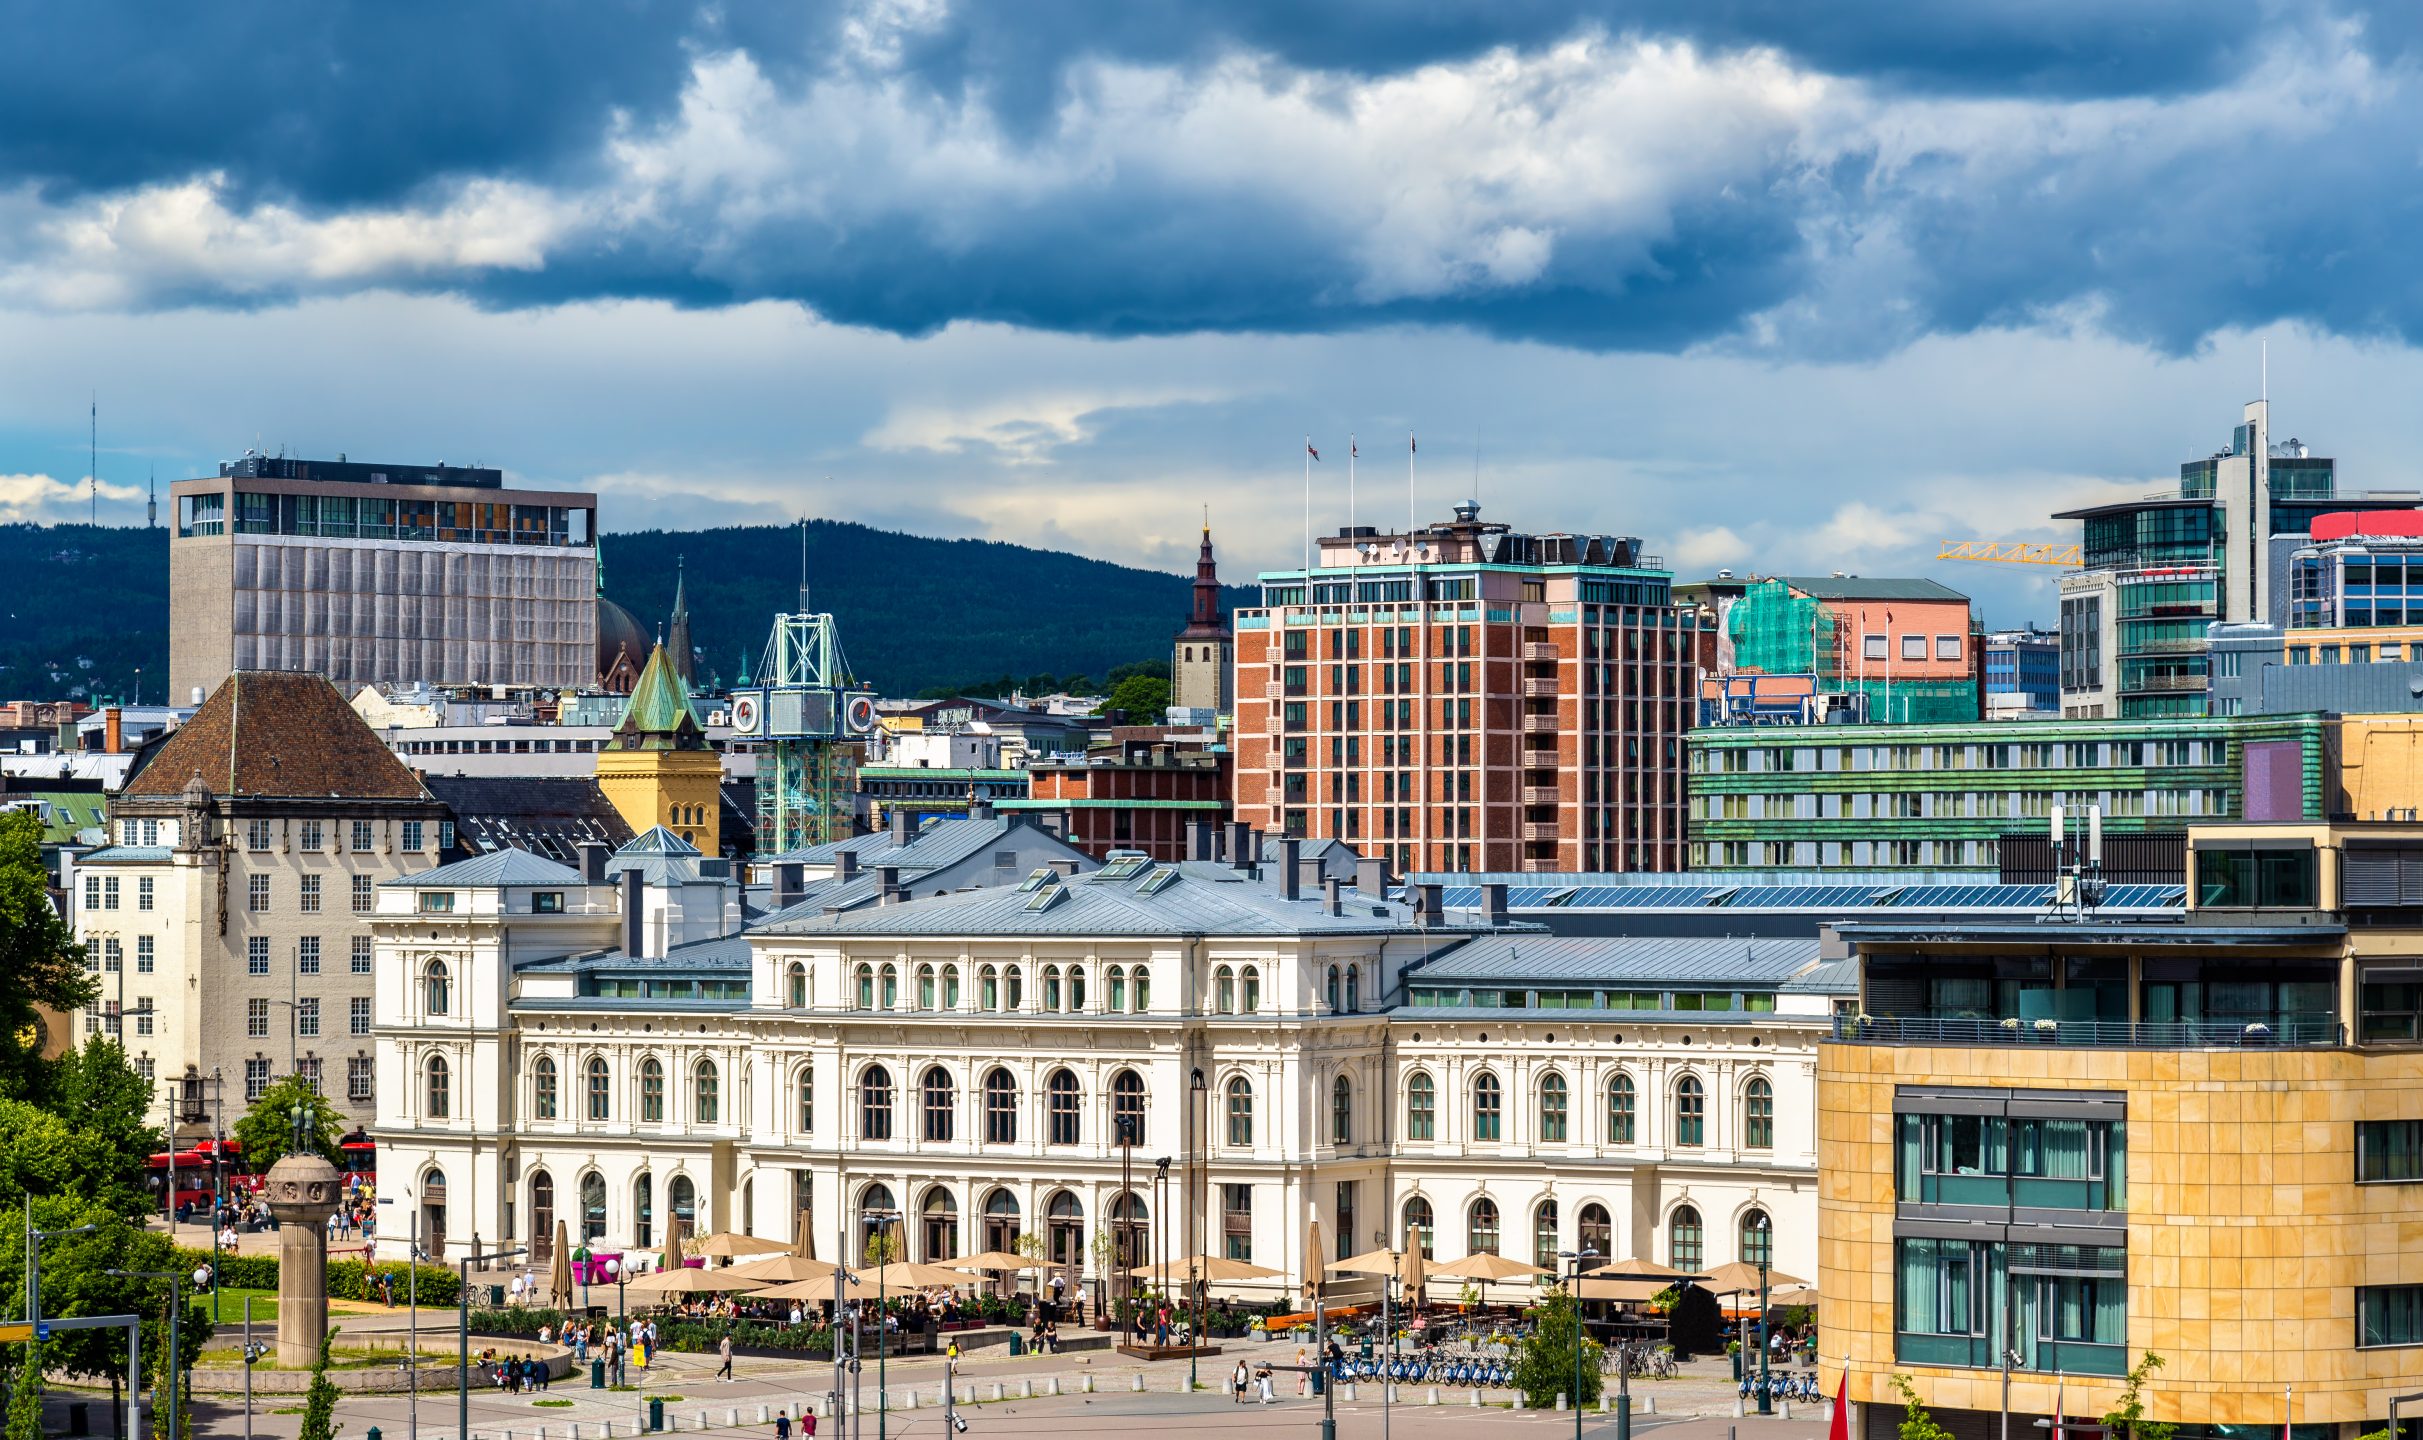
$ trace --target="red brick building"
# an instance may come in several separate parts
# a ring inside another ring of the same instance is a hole
[[[1465,502],[1453,521],[1395,535],[1364,526],[1321,539],[1315,569],[1263,574],[1264,606],[1236,611],[1236,819],[1276,835],[1340,839],[1398,871],[1677,871],[1685,866],[1684,734],[1696,708],[1693,609],[1672,603],[1670,574],[1631,537],[1517,534]]]
[[[1231,817],[1232,758],[1225,748],[1167,740],[1131,739],[1078,758],[1039,760],[1029,765],[1029,797],[996,803],[1001,810],[1023,812],[1087,853],[1101,859],[1112,849],[1138,850],[1164,862],[1185,860],[1187,826],[1198,822],[1223,823]]]

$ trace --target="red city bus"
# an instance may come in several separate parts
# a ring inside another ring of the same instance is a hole
[[[374,1186],[376,1177],[376,1143],[363,1131],[357,1130],[339,1140],[342,1179],[347,1188],[361,1187],[366,1189]]]
[[[147,1159],[147,1188],[171,1210],[209,1211],[214,1191],[214,1177],[227,1186],[230,1199],[237,1193],[258,1190],[258,1178],[245,1173],[241,1142],[204,1139],[180,1151],[155,1153]],[[175,1188],[173,1195],[168,1192],[172,1175]]]

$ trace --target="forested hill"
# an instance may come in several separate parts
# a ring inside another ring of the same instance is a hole
[[[986,541],[928,539],[838,521],[808,523],[807,562],[812,607],[836,615],[845,651],[859,678],[894,696],[997,678],[1104,676],[1114,664],[1168,660],[1172,638],[1189,613],[1192,576],[1132,568],[1064,553]],[[796,608],[800,563],[799,527],[747,526],[688,532],[653,531],[605,535],[606,591],[654,634],[670,608],[676,556],[685,557],[693,640],[706,656],[702,672],[732,681],[744,653],[755,675],[773,614]],[[1258,590],[1230,585],[1223,596],[1226,607],[1258,603]]]
[[[1172,637],[1189,613],[1191,576],[1129,568],[1064,553],[979,541],[929,539],[844,523],[814,521],[807,534],[812,604],[839,616],[845,650],[859,677],[894,695],[1002,678],[1104,676],[1114,664],[1167,660]],[[0,699],[132,697],[139,666],[142,700],[164,701],[168,647],[166,529],[0,524]],[[755,674],[773,614],[796,605],[800,558],[798,527],[764,526],[606,535],[606,589],[654,635],[669,609],[676,555],[686,555],[694,641],[706,652],[705,672],[732,681],[744,652]],[[1254,603],[1255,591],[1230,586],[1226,604]]]

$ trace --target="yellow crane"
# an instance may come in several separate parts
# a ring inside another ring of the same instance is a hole
[[[1944,560],[2046,565],[2064,568],[2079,568],[2082,564],[2082,546],[2076,543],[2066,544],[1990,541],[1985,540],[1963,541],[1942,541],[1935,559]]]

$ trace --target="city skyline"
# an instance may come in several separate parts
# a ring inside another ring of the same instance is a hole
[[[2056,25],[2001,12],[1809,28],[1785,11],[1522,6],[1340,14],[1320,23],[1256,5],[1094,20],[1057,10],[1016,28],[934,4],[822,10],[787,30],[677,6],[548,25],[474,10],[453,26],[188,15],[165,29],[59,24],[6,102],[41,140],[0,151],[0,516],[71,520],[85,513],[86,406],[100,393],[104,517],[139,523],[147,478],[198,475],[247,446],[502,465],[516,484],[597,490],[608,530],[825,515],[936,535],[983,535],[1182,571],[1203,500],[1235,541],[1237,574],[1284,565],[1300,522],[1296,437],[1322,443],[1322,525],[1344,516],[1346,437],[1362,441],[1364,505],[1403,508],[1403,435],[1425,438],[1417,509],[1433,517],[1472,491],[1511,524],[1640,534],[1679,571],[1933,573],[1976,595],[1990,624],[2050,617],[2050,576],[1931,563],[1941,538],[2073,539],[2049,514],[2161,486],[2258,387],[2256,349],[2269,339],[2279,420],[2371,489],[2419,484],[2394,418],[2416,375],[2395,230],[2304,193],[2396,193],[2400,124],[2416,103],[2398,22],[2348,6],[2273,7],[2241,18],[2172,6],[2122,24],[2071,6]],[[283,80],[197,127],[178,97],[242,67]],[[389,91],[446,94],[422,113],[347,88],[376,59]],[[109,83],[173,48],[182,62],[164,84]],[[467,39],[512,85],[455,75]]]

